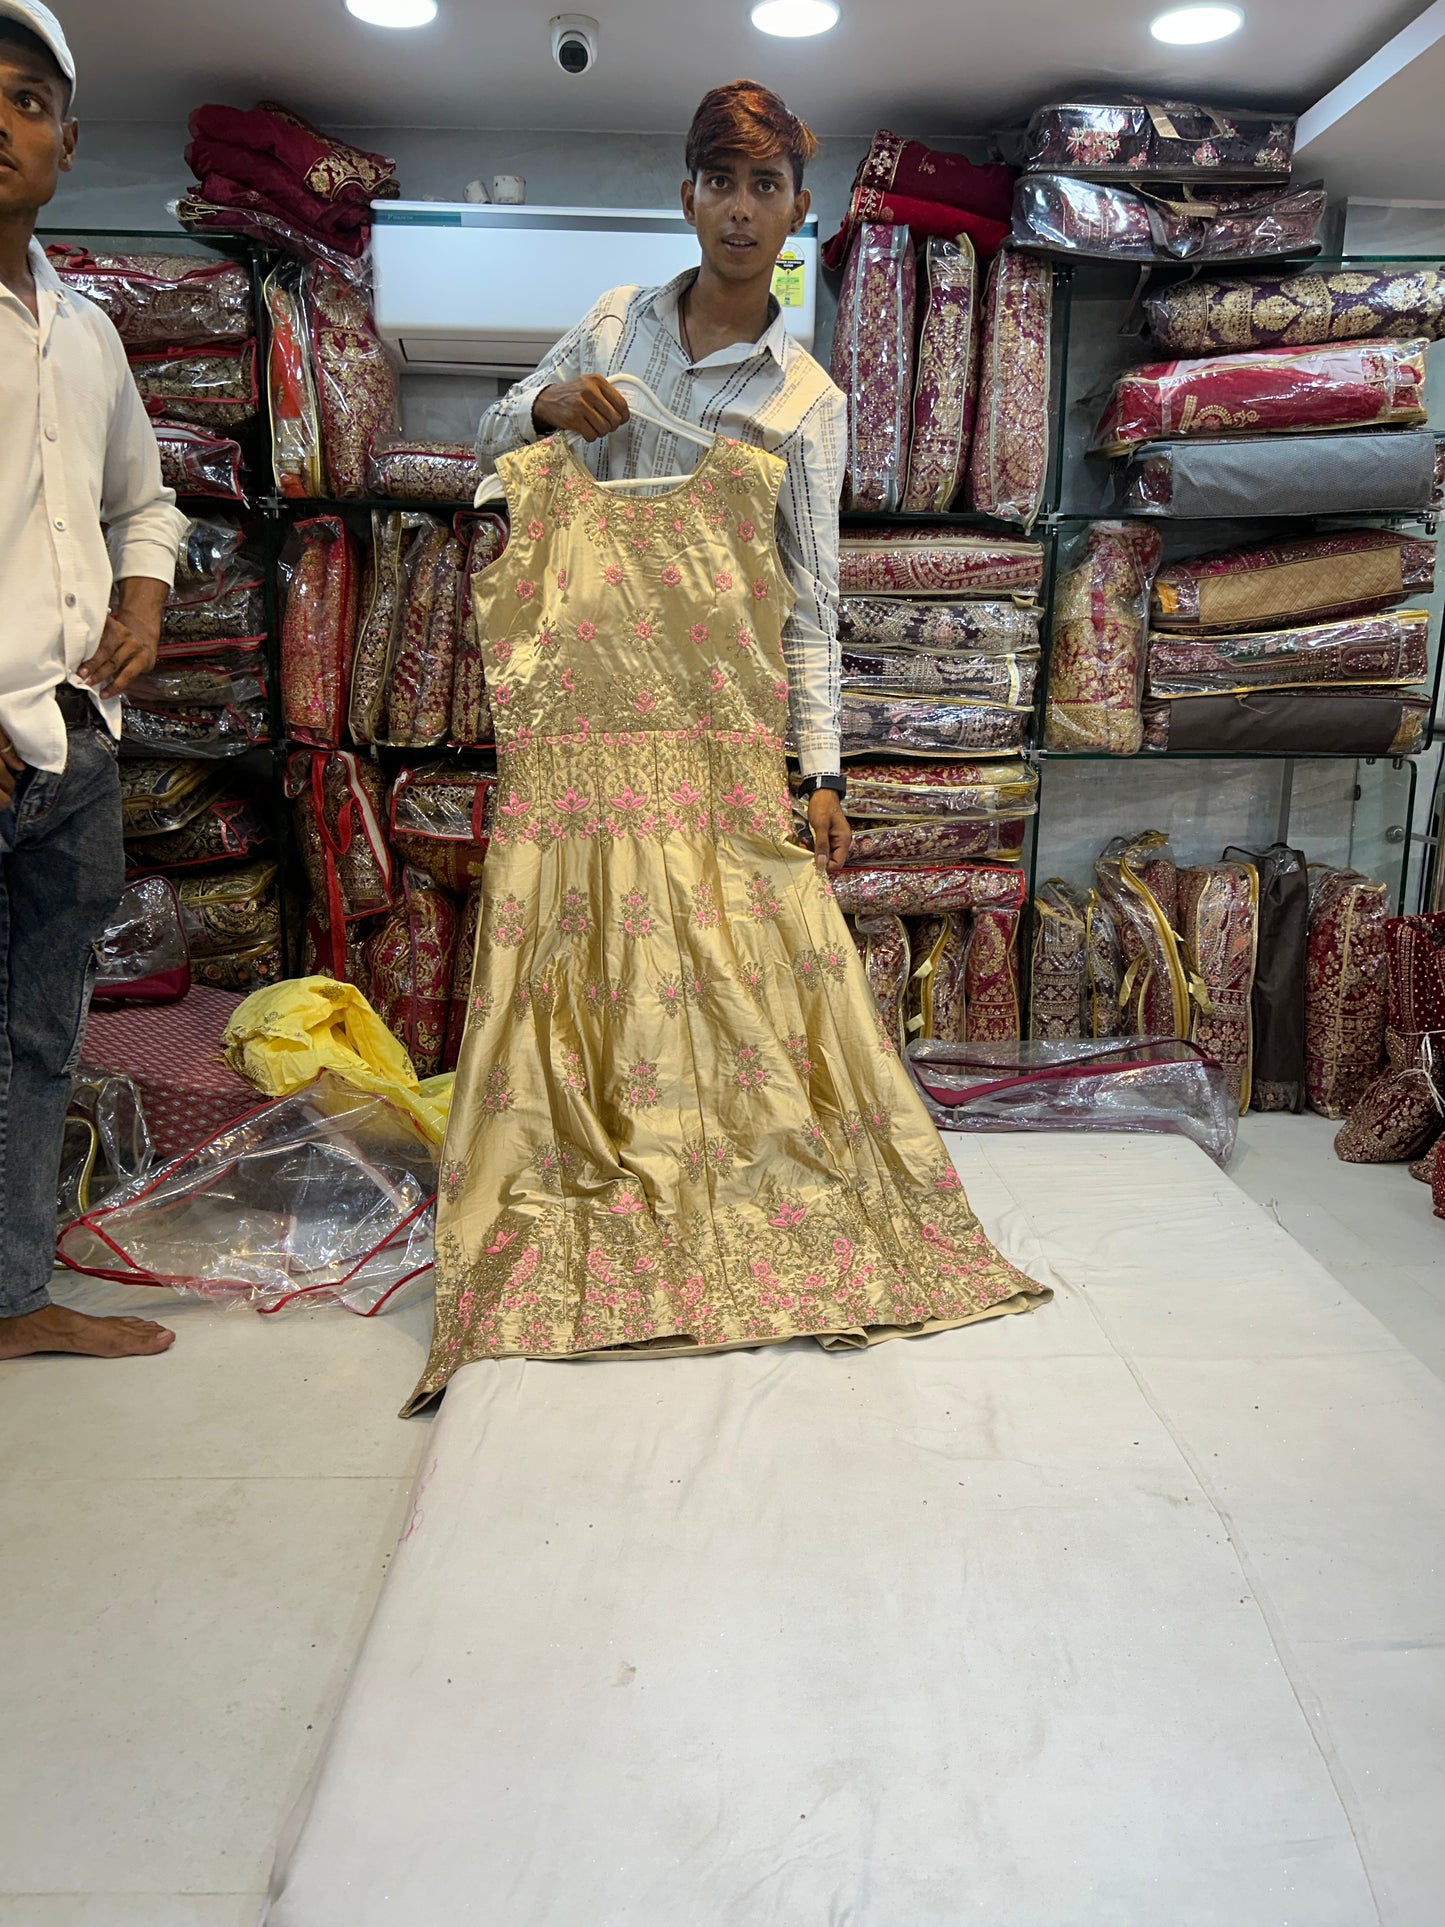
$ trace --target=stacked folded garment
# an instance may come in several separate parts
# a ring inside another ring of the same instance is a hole
[[[1407,754],[1424,746],[1429,704],[1419,686],[1428,672],[1429,612],[1399,605],[1434,588],[1435,542],[1390,529],[1359,529],[1204,555],[1169,565],[1154,580],[1144,729],[1149,747]]]
[[[198,107],[189,119],[191,138],[185,157],[200,186],[178,204],[179,219],[194,230],[240,232],[301,258],[355,263],[368,249],[372,200],[398,196],[394,162],[335,139],[290,110],[271,102],[248,111],[215,104]]]
[[[918,236],[967,237],[985,260],[1007,239],[1015,170],[1000,164],[977,165],[960,155],[930,149],[919,141],[905,140],[887,130],[878,131],[856,173],[850,203],[839,231],[824,245],[823,264],[834,271],[842,268],[857,230],[864,222],[910,227]]]

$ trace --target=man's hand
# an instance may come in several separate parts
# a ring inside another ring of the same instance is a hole
[[[8,809],[12,804],[17,781],[25,766],[4,729],[0,727],[0,810]]]
[[[852,832],[838,795],[834,790],[820,789],[810,794],[807,801],[807,816],[813,841],[815,861],[830,877],[838,874],[844,865],[852,842]]]
[[[139,676],[153,668],[157,657],[159,634],[159,611],[140,613],[122,603],[116,611],[108,615],[100,641],[93,655],[82,664],[78,672],[79,678],[106,698],[118,696]]]
[[[579,433],[589,443],[606,436],[629,420],[629,408],[624,396],[604,378],[590,374],[545,387],[532,402],[532,417],[537,428]]]

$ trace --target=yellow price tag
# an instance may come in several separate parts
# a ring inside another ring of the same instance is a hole
[[[785,251],[777,260],[772,279],[772,293],[782,308],[801,308],[805,303],[805,286],[806,264],[801,256]]]

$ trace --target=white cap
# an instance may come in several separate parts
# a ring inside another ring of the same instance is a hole
[[[10,19],[29,29],[48,47],[68,82],[73,86],[76,78],[75,65],[62,28],[54,14],[39,0],[0,0],[0,19]]]

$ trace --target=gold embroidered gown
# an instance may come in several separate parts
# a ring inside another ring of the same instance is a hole
[[[749,445],[719,439],[682,487],[633,495],[600,489],[566,441],[551,437],[500,461],[512,524],[508,547],[476,587],[497,733],[500,781],[466,1033],[441,1167],[433,1350],[409,1410],[432,1397],[472,1359],[696,1351],[810,1336],[850,1347],[1025,1309],[1048,1294],[993,1251],[875,1010],[860,961],[825,876],[794,838],[782,746],[788,694],[779,639],[792,596],[773,538],[782,460]]]

